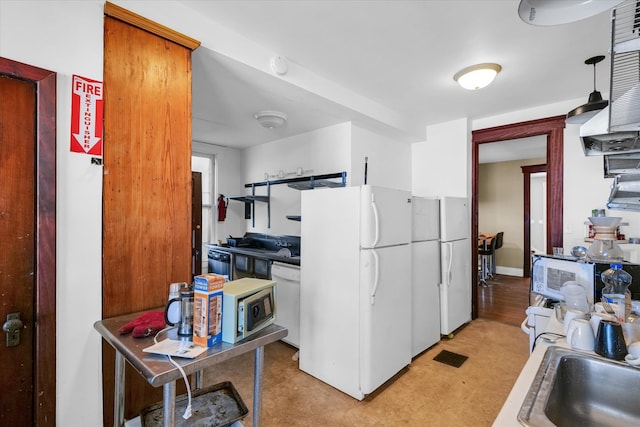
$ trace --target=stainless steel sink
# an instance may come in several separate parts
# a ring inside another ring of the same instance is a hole
[[[575,351],[551,345],[547,350],[518,415],[518,421],[525,426],[622,426],[637,425],[640,419],[640,402],[639,398],[640,370],[624,363],[610,360],[594,355]]]

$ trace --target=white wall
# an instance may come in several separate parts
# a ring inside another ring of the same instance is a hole
[[[470,151],[471,137],[468,120],[463,118],[427,127],[427,141],[412,144],[412,193],[417,196],[430,197],[446,196],[465,197],[470,197],[471,193],[470,173],[471,157]]]
[[[411,190],[411,143],[399,142],[371,131],[355,124],[352,128],[351,147],[351,173],[350,185],[360,185],[364,184],[365,157],[368,157],[367,178],[367,184],[372,185],[405,190]]]
[[[297,169],[302,168],[305,176],[347,172],[347,185],[351,185],[352,179],[350,167],[351,123],[343,123],[249,148],[243,150],[244,176],[244,183],[264,182],[267,173],[272,181],[278,179],[277,175],[281,171],[288,175],[284,178],[293,178]],[[290,188],[285,184],[271,185],[271,227],[267,228],[267,204],[256,202],[256,210],[255,227],[252,227],[252,220],[246,220],[245,231],[282,235],[300,235],[300,223],[286,219],[286,215],[300,215],[300,207],[301,191]],[[256,187],[256,195],[266,195],[268,190],[264,187]],[[250,189],[243,189],[242,194],[250,194]],[[233,201],[229,204],[243,205]]]

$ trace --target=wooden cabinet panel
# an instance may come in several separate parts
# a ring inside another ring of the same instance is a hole
[[[103,258],[103,318],[159,307],[166,304],[170,282],[191,282],[191,258],[192,254],[191,211],[192,184],[191,169],[191,50],[164,38],[106,15],[104,30],[104,103]],[[125,402],[125,418],[133,417],[145,406],[161,399],[161,389],[154,389],[129,368],[126,379],[127,395]],[[114,351],[106,345],[103,349],[104,399],[105,426],[112,424]]]

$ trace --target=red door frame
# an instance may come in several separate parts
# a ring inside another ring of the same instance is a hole
[[[0,57],[0,74],[34,83],[36,90],[36,177],[36,218],[35,275],[34,318],[36,327],[34,333],[34,422],[36,426],[55,426],[56,394],[56,347],[55,343],[56,331],[56,152],[56,83],[57,73]]]

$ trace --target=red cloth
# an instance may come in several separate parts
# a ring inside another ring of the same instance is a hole
[[[155,334],[166,327],[166,325],[163,311],[158,311],[154,312],[148,312],[141,315],[122,326],[118,331],[122,335],[132,332],[132,336],[137,338],[150,336]]]

